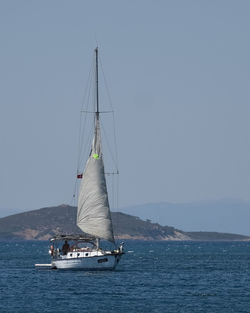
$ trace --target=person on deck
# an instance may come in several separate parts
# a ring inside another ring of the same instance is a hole
[[[64,245],[63,244],[62,249],[63,255],[66,255],[70,248],[69,244],[68,244],[67,240],[65,240]]]

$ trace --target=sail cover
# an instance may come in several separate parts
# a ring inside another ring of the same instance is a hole
[[[77,225],[82,231],[98,238],[105,239],[109,241],[114,242],[113,230],[109,206],[106,182],[104,171],[104,165],[101,152],[101,143],[99,119],[96,119],[95,134],[93,140],[91,152],[86,164],[81,183],[78,200],[77,221]]]

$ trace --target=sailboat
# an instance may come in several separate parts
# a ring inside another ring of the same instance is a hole
[[[123,242],[119,247],[115,246],[114,236],[108,197],[101,143],[100,122],[99,99],[98,82],[98,47],[95,50],[95,78],[96,102],[94,116],[94,131],[91,149],[82,175],[78,175],[81,181],[78,198],[77,215],[77,226],[85,233],[82,235],[57,235],[51,239],[50,256],[51,254],[51,268],[56,269],[70,269],[93,270],[113,270],[119,262],[124,253]],[[114,244],[114,249],[103,249],[100,244],[101,238]]]

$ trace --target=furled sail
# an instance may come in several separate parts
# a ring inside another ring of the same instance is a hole
[[[77,221],[77,225],[82,231],[98,238],[105,239],[109,241],[114,242],[113,230],[109,206],[106,182],[104,171],[104,165],[101,150],[101,143],[99,118],[96,118],[95,132],[93,140],[91,152],[86,164],[81,183],[78,200]]]

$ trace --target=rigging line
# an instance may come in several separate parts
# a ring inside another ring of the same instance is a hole
[[[85,85],[85,87],[84,94],[81,107],[81,111],[83,110],[84,106],[85,104],[86,106],[86,110],[88,107],[88,101],[87,101],[89,97],[89,89],[91,81],[91,74],[93,71],[93,60],[89,71],[86,87]],[[82,144],[81,140],[82,136],[81,137],[83,130],[84,125],[85,127],[85,121],[82,127],[82,117],[80,113],[79,131],[78,144],[78,153],[77,168],[78,166],[81,154]]]
[[[82,110],[85,102],[85,101],[87,93],[88,87],[90,84],[89,84],[90,82],[91,74],[93,71],[93,60],[92,58],[92,63],[91,63],[88,75],[87,82],[86,86],[85,86],[83,99],[81,107]]]
[[[77,168],[79,168],[80,167],[81,157],[83,153],[83,149],[85,141],[85,137],[84,137],[87,121],[87,114],[84,115],[84,121],[82,121],[82,117],[80,113],[80,121],[81,127],[79,137],[79,145],[78,143],[79,148],[78,157]],[[91,96],[91,87],[93,79],[94,78],[93,75],[94,69],[93,71],[94,64],[92,61],[92,65],[90,73],[90,77],[88,85],[88,90],[86,102],[86,110],[88,110],[89,105],[91,101],[90,102]],[[83,140],[80,139],[84,138],[83,139]],[[83,122],[83,127],[82,125]],[[88,140],[87,138],[86,140]]]
[[[114,209],[116,208],[116,204],[117,184],[116,176],[118,176],[118,173],[107,173],[105,172],[107,184],[109,197],[110,208]]]
[[[112,206],[114,209],[114,176],[113,174],[111,178],[112,186],[112,191],[111,189],[112,195]]]
[[[90,148],[91,144],[91,142],[92,132],[89,131],[87,135],[84,136],[88,138],[85,139],[85,148],[82,154],[81,155],[81,159],[78,165],[78,169],[77,169],[79,173],[82,173],[84,169],[84,164],[88,158],[88,152]],[[86,148],[87,146],[88,148],[88,149]]]
[[[84,151],[82,151],[81,156],[82,156],[80,161],[78,169],[80,170],[81,168],[83,171],[84,164],[86,161],[88,159],[92,144],[93,137],[95,124],[94,123],[94,118],[92,121],[88,120],[88,123],[86,122],[90,127],[85,126],[88,130],[88,131],[84,137]]]
[[[73,190],[73,194],[71,202],[72,203],[70,204],[75,206],[76,205],[77,191],[77,178],[75,178],[75,181]]]
[[[91,94],[93,86],[94,72],[94,58],[92,58],[92,64],[90,73],[90,77],[87,88],[88,92],[86,98],[86,110],[89,110],[90,103],[92,102],[92,94]],[[84,135],[87,122],[87,117],[85,114],[84,119],[84,120],[81,119],[82,124],[83,122],[83,127],[81,131],[80,138],[81,140],[83,137],[83,141],[80,141],[80,150],[79,157],[81,157],[83,148],[84,146],[85,137]],[[82,117],[81,114],[80,116]]]
[[[120,206],[119,201],[119,192],[120,188],[119,190],[120,186],[119,181],[119,176],[118,174],[116,185],[117,185],[116,196],[116,210],[118,210]]]
[[[117,174],[115,178],[114,176],[115,181],[114,182],[115,186],[114,193],[114,209],[116,209],[117,211],[118,207],[118,200],[119,184],[119,172],[118,175]]]
[[[114,108],[111,95],[109,90],[106,77],[103,68],[101,55],[99,58],[99,61],[102,73],[104,79],[104,83],[107,93],[112,111],[113,111],[112,118],[113,116],[113,131],[115,150],[115,155],[117,167],[118,170],[119,166],[118,150],[117,141],[116,124],[115,117]],[[117,182],[116,199],[117,211],[119,208],[119,175],[117,175]]]
[[[99,62],[101,66],[101,69],[104,80],[105,87],[108,95],[110,104],[112,111],[114,111],[113,104],[112,105],[112,100],[109,90],[106,78],[104,72],[103,68],[102,63],[101,57],[99,57]]]
[[[112,207],[113,209],[117,209],[118,207],[118,199],[119,183],[119,172],[115,173],[108,174],[108,177],[112,176],[111,177],[109,180],[111,180],[111,183],[108,183],[112,185],[111,191],[112,193]]]
[[[101,126],[103,131],[105,141],[106,141],[109,152],[111,156],[113,162],[118,172],[118,165],[113,155],[112,150],[110,146],[109,142],[107,138],[108,138],[104,127],[102,122],[100,121]]]
[[[88,158],[89,148],[91,144],[91,141],[93,133],[93,123],[91,128],[86,126],[90,124],[90,120],[88,123],[86,119],[85,120],[85,124],[84,131],[82,134],[81,138],[83,138],[84,139],[81,144],[81,148],[80,157],[78,164],[78,169],[80,169],[82,165],[81,164]]]
[[[104,72],[102,64],[102,60],[100,56],[99,58],[99,62],[101,66],[101,69],[104,80],[104,84],[106,89],[110,104],[112,112],[113,112],[113,126],[114,124],[113,132],[114,138],[115,150],[117,166],[118,168],[119,162],[118,163],[117,141],[116,127],[115,118],[114,109],[112,100],[111,95],[109,91],[109,90],[106,77]]]
[[[114,138],[115,152],[115,156],[117,164],[117,168],[119,168],[119,165],[118,152],[117,140],[116,131],[115,120],[114,111],[112,115],[113,119],[113,123],[114,127],[113,134]]]
[[[83,122],[81,118],[81,123],[83,123],[83,127],[82,127],[79,139],[79,153],[78,157],[80,158],[82,154],[82,150],[84,145],[84,140],[81,140],[82,138],[85,139],[85,137],[83,135],[85,132],[87,118],[86,114],[84,117],[84,121]],[[92,66],[92,72],[90,77],[87,96],[86,103],[86,109],[87,111],[89,106],[90,100],[91,95],[90,97],[91,88],[93,77],[93,63]],[[81,113],[80,116],[82,119]],[[79,162],[78,163],[79,165]]]
[[[93,139],[93,135],[94,131],[93,124],[92,125],[91,131],[90,129],[87,138],[88,136],[88,138],[86,142],[86,147],[85,152],[79,164],[79,166],[78,170],[82,169],[83,171],[84,164],[86,161],[88,159],[91,147],[92,139]]]

